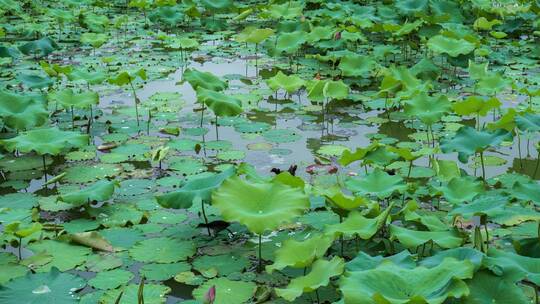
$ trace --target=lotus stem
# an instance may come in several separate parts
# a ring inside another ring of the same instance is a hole
[[[521,150],[521,139],[519,129],[516,129],[516,133],[518,141],[518,153],[520,164],[520,169],[523,169],[522,153]]]
[[[536,176],[540,163],[540,149],[538,152],[536,165],[532,177],[534,180],[536,177]]]
[[[22,237],[19,237],[18,251],[18,255],[19,261],[22,260]]]
[[[201,129],[203,125],[204,113],[205,107],[203,103],[202,106],[201,115],[200,124]]]
[[[144,291],[145,277],[143,276],[142,275],[138,290],[137,299],[137,303],[140,304],[144,304]]]
[[[218,125],[218,117],[216,114],[215,118],[215,122],[216,136],[216,140],[219,140],[219,136]]]
[[[75,107],[71,106],[71,114],[72,126],[72,130],[76,129],[75,128],[74,119],[74,108]]]
[[[45,182],[46,184],[48,181],[47,174],[46,159],[45,154],[42,155],[43,170]]]
[[[487,225],[487,221],[485,224],[484,222],[484,228],[486,236],[486,253],[489,248],[489,234]]]
[[[204,219],[207,230],[209,236],[211,236],[211,233],[210,228],[208,222],[208,221],[205,210],[205,205],[204,200],[201,200],[201,207],[203,218]]]
[[[480,152],[480,158],[482,170],[482,176],[484,181],[486,180],[486,176],[485,169],[484,159],[483,152]]]
[[[152,117],[152,114],[150,108],[148,111],[147,129],[147,135],[149,135],[150,126]]]
[[[262,234],[259,234],[258,237],[258,272],[262,272]]]
[[[133,94],[135,101],[135,108],[136,114],[137,126],[140,126],[139,116],[138,107],[138,98],[136,94],[136,91],[131,80],[130,79],[129,83],[132,89]]]
[[[320,304],[320,299],[318,289],[316,289],[315,292],[317,299],[317,303]]]

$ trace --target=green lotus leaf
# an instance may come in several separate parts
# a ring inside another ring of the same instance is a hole
[[[445,231],[422,231],[412,230],[394,225],[390,225],[390,233],[393,239],[396,239],[407,248],[414,248],[432,241],[442,248],[448,249],[458,247],[463,243],[463,240],[457,231],[453,230]]]
[[[4,233],[10,234],[15,236],[18,238],[25,238],[33,234],[42,230],[42,226],[40,223],[24,224],[18,221],[10,223],[4,226]]]
[[[344,304],[361,303],[371,304],[384,303],[398,304],[409,303],[421,303],[442,304],[447,298],[460,298],[469,294],[469,289],[463,280],[473,278],[474,266],[468,261],[463,262],[448,258],[434,268],[417,267],[412,269],[402,268],[391,263],[383,263],[377,268],[365,271],[354,271],[343,277],[340,282],[340,288],[343,295]]]
[[[512,108],[509,108],[496,122],[490,123],[487,124],[487,128],[488,130],[492,130],[503,129],[509,132],[513,132],[516,126],[516,122],[515,119],[517,115],[518,114],[516,110]]]
[[[222,255],[210,256],[207,255],[198,257],[193,261],[193,268],[201,273],[208,269],[212,268],[216,269],[219,276],[227,276],[231,274],[237,272],[241,272],[250,266],[250,262],[247,258],[240,255],[235,255],[231,253]]]
[[[292,279],[286,288],[279,288],[275,289],[277,295],[289,301],[293,301],[305,292],[311,292],[316,290],[320,287],[327,286],[329,283],[331,278],[339,275],[344,271],[345,261],[341,258],[336,256],[330,260],[318,260],[312,265],[311,270],[307,275]]]
[[[275,251],[275,258],[273,264],[266,266],[266,272],[271,273],[275,270],[281,270],[286,267],[301,268],[308,267],[316,260],[323,257],[328,249],[332,244],[334,240],[333,237],[320,234],[316,234],[303,241],[298,241],[291,239],[285,240],[280,248]]]
[[[529,183],[523,183],[518,181],[514,184],[510,193],[512,196],[525,201],[532,201],[535,205],[540,205],[540,188],[539,184],[535,182]]]
[[[360,179],[356,178],[352,178],[346,181],[346,187],[350,190],[365,195],[374,195],[381,199],[391,196],[395,191],[399,192],[405,190],[407,186],[406,185],[401,177],[397,175],[391,175],[377,168],[372,172]]]
[[[257,288],[256,284],[252,282],[234,281],[224,278],[215,278],[206,282],[193,291],[193,297],[201,303],[205,301],[205,296],[213,285],[215,288],[215,298],[214,303],[218,304],[239,304],[248,302],[254,295]]]
[[[146,264],[140,268],[139,273],[143,275],[146,279],[154,281],[164,281],[169,279],[182,272],[191,270],[191,265],[186,262],[178,262],[180,263],[164,264]]]
[[[405,103],[405,112],[408,116],[412,117],[416,117],[425,124],[430,126],[439,121],[444,115],[450,111],[451,106],[450,102],[446,96],[442,95],[437,97],[433,96],[430,96],[425,93],[421,93]]]
[[[466,219],[470,219],[474,216],[479,216],[486,215],[490,218],[499,214],[504,211],[505,206],[507,203],[507,197],[494,198],[490,196],[486,196],[484,197],[480,197],[474,200],[469,204],[461,204],[455,208],[451,210],[448,214],[450,216],[455,216],[460,215]],[[467,191],[466,187],[463,191]]]
[[[185,260],[195,254],[196,249],[194,243],[190,241],[186,241],[165,237],[159,237],[157,238],[152,238],[140,241],[129,250],[130,255],[134,260],[147,263],[149,262],[164,263],[171,263]]]
[[[275,3],[269,6],[266,12],[271,18],[278,19],[293,19],[299,17],[302,13],[305,4],[301,1],[292,1],[287,3],[279,4]]]
[[[72,89],[66,89],[64,90],[55,92],[48,95],[48,100],[51,102],[56,102],[60,104],[63,108],[68,109],[72,107],[82,109],[88,108],[93,105],[97,105],[99,102],[99,97],[98,93],[94,92],[90,92],[74,93]]]
[[[118,72],[115,76],[109,78],[108,81],[110,84],[114,84],[120,86],[122,86],[128,84],[132,82],[136,79],[139,78],[146,81],[147,77],[146,70],[144,69],[139,69],[139,70],[132,72],[134,71],[122,71]]]
[[[274,30],[273,30],[269,28],[264,28],[246,27],[244,30],[237,35],[236,39],[238,42],[242,42],[253,43],[257,44],[262,42],[274,34]]]
[[[78,276],[68,273],[61,273],[57,268],[53,268],[50,272],[44,273],[28,274],[25,276],[13,280],[0,287],[0,302],[7,304],[32,303],[46,303],[65,304],[78,303],[78,299],[74,296],[74,292],[83,288],[86,284],[85,280]]]
[[[357,211],[352,211],[343,222],[325,227],[325,234],[334,236],[334,238],[338,236],[344,236],[349,238],[351,237],[358,236],[362,239],[370,240],[386,223],[393,205],[392,204],[382,212],[376,218],[367,218]]]
[[[200,87],[208,90],[217,91],[222,91],[228,88],[228,83],[223,81],[213,74],[209,72],[202,72],[195,69],[187,69],[183,74],[182,82],[186,81],[191,85],[194,90],[196,90]]]
[[[76,205],[82,205],[91,202],[103,202],[108,200],[112,197],[115,187],[119,185],[117,183],[105,180],[100,180],[92,185],[80,190],[58,196],[58,200],[61,201]]]
[[[453,108],[456,113],[460,115],[469,115],[474,114],[482,116],[486,116],[491,110],[499,108],[502,104],[497,98],[493,98],[485,99],[481,97],[477,96],[471,96],[462,101],[453,104]]]
[[[40,126],[47,122],[49,114],[42,99],[39,95],[21,95],[0,90],[0,116],[6,126],[20,130],[25,130],[34,127]]]
[[[415,260],[408,250],[404,250],[399,253],[391,256],[384,257],[379,255],[373,257],[364,252],[360,251],[357,256],[346,264],[346,270],[350,272],[363,271],[373,269],[377,267],[382,264],[391,263],[402,268],[412,269],[416,267],[416,262]]]
[[[168,39],[167,43],[167,47],[174,49],[188,50],[192,50],[196,49],[200,46],[199,42],[195,39],[184,37],[179,38],[175,37],[173,38]]]
[[[514,253],[508,252],[493,248],[490,248],[487,256],[484,261],[484,265],[495,274],[511,281],[512,282],[517,282],[522,280],[526,280],[536,285],[540,285],[540,258],[533,258],[519,255]]]
[[[291,94],[299,90],[303,86],[305,85],[305,81],[299,77],[295,75],[285,75],[283,72],[279,71],[276,75],[266,80],[268,86],[274,91],[281,89],[285,89],[284,90]]]
[[[277,39],[276,45],[276,49],[281,53],[292,54],[299,50],[302,44],[306,42],[306,33],[302,31],[293,31],[295,32],[284,33],[280,34]]]
[[[487,75],[488,73],[488,68],[489,62],[481,63],[475,63],[474,61],[470,60],[469,59],[469,64],[468,69],[470,78],[476,80],[481,79]]]
[[[109,39],[108,35],[101,33],[95,33],[89,32],[91,33],[84,33],[82,34],[80,39],[83,44],[91,45],[94,48],[98,48],[100,47],[109,40]]]
[[[457,177],[453,178],[449,181],[447,185],[438,188],[443,194],[446,199],[450,202],[455,204],[460,203],[467,201],[471,201],[475,197],[485,191],[484,188],[483,183],[475,178],[470,176],[466,176],[464,177]]]
[[[476,272],[482,266],[483,260],[485,255],[481,252],[475,249],[466,247],[458,247],[460,248],[455,248],[441,251],[430,257],[426,257],[419,261],[419,265],[429,268],[437,267],[439,265],[447,258],[453,258],[459,261],[468,261],[473,264]]]
[[[186,209],[191,207],[194,199],[198,197],[205,202],[210,202],[212,191],[220,186],[224,180],[235,174],[235,168],[230,168],[218,174],[212,175],[213,176],[199,178],[188,181],[183,187],[176,191],[164,194],[156,197],[158,203],[165,208]]]
[[[540,115],[536,114],[528,113],[528,112],[521,115],[516,115],[515,117],[515,121],[518,128],[523,131],[532,132],[540,132]]]
[[[323,96],[330,99],[334,99],[339,100],[344,99],[348,97],[349,89],[349,87],[342,81],[334,81],[330,80],[325,82],[325,84],[323,88]]]
[[[314,26],[308,34],[307,36],[307,40],[309,43],[313,43],[317,42],[321,40],[326,40],[331,39],[336,31],[337,30],[333,27],[327,26]]]
[[[131,304],[139,302],[141,298],[144,299],[144,304],[162,304],[166,302],[166,295],[172,291],[170,287],[160,284],[151,284],[145,283],[142,292],[142,298],[140,295],[140,284],[130,284],[123,288],[113,289],[107,291],[98,299],[98,303]],[[120,292],[123,295],[120,297]]]
[[[53,258],[49,262],[38,266],[38,271],[41,272],[48,271],[53,267],[57,268],[61,271],[65,271],[73,269],[82,264],[87,260],[88,256],[92,251],[90,248],[70,244],[58,241],[50,240],[43,240],[39,242],[31,243],[27,248],[36,254],[44,253],[51,256]]]
[[[360,196],[349,196],[339,192],[332,195],[325,195],[325,197],[332,207],[338,208],[341,210],[346,210],[348,211],[353,210],[363,205],[367,205],[369,201],[365,198]]]
[[[417,13],[424,12],[428,7],[428,0],[400,0],[395,3],[396,8],[400,10],[403,14],[407,15],[411,15]]]
[[[498,20],[499,19],[494,19],[490,21],[488,21],[485,17],[481,17],[477,19],[474,22],[473,26],[475,30],[491,30],[493,26],[502,24],[502,21]]]
[[[48,37],[44,37],[38,40],[31,41],[19,47],[19,49],[23,54],[28,55],[34,54],[43,57],[47,56],[60,47],[53,40]]]
[[[525,304],[530,302],[526,295],[524,294],[523,290],[514,283],[505,278],[501,278],[488,272],[490,271],[483,270],[475,273],[473,279],[468,281],[467,284],[470,290],[470,294],[465,298],[464,298],[462,303],[467,304],[485,304],[489,303],[494,304],[512,303],[519,304]]]
[[[1,141],[5,148],[11,151],[17,150],[21,152],[26,153],[33,151],[41,155],[49,154],[50,155],[58,155],[67,148],[80,147],[86,145],[88,142],[88,135],[83,135],[76,132],[59,130],[56,126],[51,128],[39,129],[35,129],[30,131],[19,133],[19,135],[13,138]]]
[[[389,93],[396,93],[400,91],[411,93],[418,91],[425,91],[427,86],[430,84],[424,83],[417,78],[413,75],[412,70],[402,66],[399,67],[391,67],[386,71],[380,86],[380,91],[387,97]]]
[[[38,75],[32,74],[21,74],[16,78],[20,81],[27,87],[31,89],[42,89],[47,88],[53,85],[54,82],[55,81],[47,76],[43,77]]]
[[[342,76],[353,77],[361,77],[368,78],[372,73],[376,65],[376,61],[368,56],[356,55],[347,55],[342,58],[339,63],[338,67],[342,72]]]
[[[375,148],[375,145],[371,145],[365,148],[356,148],[355,152],[351,152],[350,150],[344,150],[341,156],[338,161],[342,166],[346,166],[356,161],[364,159],[368,152]]]
[[[100,272],[93,278],[88,281],[89,285],[95,288],[105,290],[110,289],[114,289],[118,287],[126,284],[133,279],[134,275],[129,271],[121,269],[115,269],[108,271]]]
[[[480,94],[489,95],[494,95],[503,91],[510,86],[512,82],[510,79],[506,78],[500,73],[489,73],[480,79],[477,84],[477,90]]]
[[[274,230],[282,224],[290,221],[294,218],[302,214],[309,206],[309,201],[307,196],[299,189],[290,187],[281,183],[252,183],[244,180],[238,177],[231,177],[223,182],[220,188],[214,191],[212,195],[212,204],[219,209],[224,219],[231,222],[235,221],[247,226],[248,230],[256,234],[260,235],[267,230]]]
[[[214,113],[217,116],[223,117],[236,116],[242,113],[242,102],[238,99],[230,95],[225,94],[220,92],[209,90],[200,87],[196,89],[197,93],[197,100],[202,103],[206,104]]]
[[[68,79],[72,81],[77,81],[82,80],[88,83],[89,84],[93,85],[102,83],[103,81],[107,79],[107,74],[102,71],[99,71],[91,72],[81,69],[74,69],[74,70],[67,74]]]
[[[441,148],[444,153],[453,152],[458,152],[458,158],[460,162],[465,163],[467,162],[468,158],[476,153],[480,153],[489,147],[493,147],[512,136],[506,130],[500,129],[494,132],[484,131],[478,131],[475,129],[467,126],[463,126],[458,130],[453,138],[446,138],[441,141]]]
[[[464,39],[458,38],[454,38],[441,35],[436,35],[428,40],[427,45],[432,51],[439,53],[444,53],[449,55],[452,57],[456,57],[460,55],[465,55],[471,53],[476,47],[476,45]]]
[[[232,9],[234,8],[234,2],[230,0],[201,0],[201,2],[204,6],[206,8],[213,11],[220,11]]]

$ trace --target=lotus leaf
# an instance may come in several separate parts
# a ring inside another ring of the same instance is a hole
[[[55,127],[51,127],[51,128],[37,129],[20,133],[18,136],[10,139],[3,140],[2,143],[8,150],[12,151],[17,150],[21,152],[26,153],[34,151],[41,155],[49,154],[50,155],[58,155],[67,148],[79,147],[88,144],[88,136],[77,133],[79,132],[63,131]]]
[[[252,183],[244,180],[238,177],[231,177],[223,182],[223,183],[212,195],[212,204],[219,209],[223,217],[227,221],[236,221],[246,226],[253,233],[260,235],[267,230],[274,230],[282,224],[287,222],[300,215],[309,207],[309,201],[306,195],[300,190],[285,185],[280,183]]]
[[[331,261],[323,260],[318,260],[312,265],[311,270],[307,275],[292,279],[288,286],[282,289],[276,289],[276,294],[281,297],[289,301],[293,301],[305,292],[312,292],[320,287],[328,285],[332,277],[340,275],[343,272],[345,264],[343,259],[336,256]]]

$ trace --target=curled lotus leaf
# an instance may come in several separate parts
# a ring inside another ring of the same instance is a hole
[[[42,126],[48,119],[49,114],[45,106],[45,103],[42,97],[38,95],[21,95],[0,90],[0,116],[6,126],[19,130],[25,130],[34,127]]]

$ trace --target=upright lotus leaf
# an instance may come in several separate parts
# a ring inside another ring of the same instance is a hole
[[[473,248],[465,247],[456,248],[440,251],[434,255],[429,257],[426,257],[419,261],[419,265],[429,268],[437,267],[439,265],[447,258],[453,258],[459,261],[467,261],[473,264],[476,271],[482,267],[484,257],[486,256],[481,252]]]
[[[467,126],[463,126],[458,130],[453,138],[446,138],[441,141],[441,148],[444,153],[453,152],[458,152],[458,160],[465,164],[470,156],[476,153],[481,153],[489,147],[496,146],[504,140],[511,138],[510,134],[506,130],[500,129],[494,132],[486,131],[478,131],[475,129]]]
[[[267,230],[274,230],[282,224],[290,221],[294,218],[302,214],[309,206],[309,202],[308,198],[301,190],[279,183],[252,183],[235,176],[224,181],[221,187],[214,191],[212,195],[212,204],[219,209],[224,219],[230,222],[238,222],[246,226],[250,232],[260,235]]]
[[[99,103],[99,97],[98,93],[94,92],[90,92],[74,93],[72,89],[63,89],[65,90],[55,92],[48,95],[48,100],[52,102],[56,102],[62,106],[63,108],[68,109],[72,107],[81,109],[85,109],[90,107]]]
[[[151,11],[149,15],[149,19],[153,22],[157,22],[164,23],[167,27],[172,27],[183,21],[185,18],[185,14],[181,10],[179,6],[173,5],[174,6],[168,5],[164,5],[166,6],[161,6],[156,8]]]
[[[32,274],[30,273],[23,277],[18,278],[6,283],[0,287],[0,302],[5,304],[38,303],[73,304],[79,302],[76,296],[74,296],[74,292],[83,288],[86,284],[85,280],[78,276],[68,273],[62,273],[56,268],[52,268],[49,272]]]
[[[393,206],[392,204],[388,207],[375,218],[367,218],[357,211],[352,211],[343,222],[337,224],[325,226],[325,234],[334,236],[335,237],[341,236],[350,237],[358,236],[363,239],[369,240],[386,224],[388,217]]]
[[[330,206],[334,208],[338,208],[340,210],[350,211],[355,209],[361,206],[369,204],[369,200],[361,196],[351,196],[345,195],[341,191],[331,194],[325,195],[327,202],[329,202]]]
[[[325,96],[323,94],[323,90],[325,86],[327,81],[323,80],[316,79],[314,80],[308,80],[306,83],[307,94],[308,98],[312,101],[319,102],[321,102],[325,100]]]
[[[453,217],[460,216],[465,219],[471,219],[475,216],[486,216],[490,218],[494,217],[500,214],[505,212],[504,209],[508,202],[507,198],[503,196],[496,198],[489,196],[481,196],[467,204],[460,204],[451,210],[447,215]]]
[[[262,42],[274,34],[274,30],[273,30],[269,28],[262,28],[246,27],[243,31],[238,34],[236,38],[236,41],[240,42],[253,43],[258,44]]]
[[[334,240],[333,237],[320,234],[316,234],[307,239],[302,241],[298,241],[291,239],[285,240],[280,248],[275,251],[275,258],[273,264],[266,266],[266,272],[271,273],[275,270],[280,270],[286,267],[301,268],[308,267],[316,260],[323,257],[328,249],[332,244]]]
[[[119,185],[115,182],[104,180],[100,180],[90,186],[80,190],[61,195],[58,198],[59,201],[65,202],[71,204],[78,205],[82,205],[91,202],[103,202],[108,200],[112,197],[115,187]]]
[[[201,0],[201,2],[205,8],[206,8],[211,11],[221,11],[230,10],[234,9],[234,2],[230,0]]]
[[[424,12],[428,7],[428,0],[399,0],[395,2],[395,5],[398,10],[399,8],[400,13],[404,14],[405,15],[412,15],[416,13]]]
[[[213,74],[209,72],[202,72],[195,69],[188,69],[184,71],[182,81],[187,81],[191,85],[194,90],[196,90],[200,87],[208,90],[217,91],[222,91],[228,88],[228,82],[223,81]]]
[[[416,262],[414,258],[408,250],[404,250],[399,253],[389,256],[384,257],[380,255],[376,256],[372,256],[362,251],[359,252],[357,256],[346,264],[346,270],[350,272],[370,270],[375,268],[383,264],[391,263],[402,268],[412,269],[416,267]]]
[[[100,47],[109,40],[109,38],[106,34],[100,33],[93,33],[89,32],[91,33],[82,33],[81,38],[80,37],[81,43],[92,46],[94,49]]]
[[[61,77],[62,75],[66,75],[70,73],[72,71],[72,67],[73,66],[69,65],[62,66],[58,64],[50,64],[47,62],[42,60],[41,62],[40,60],[40,67],[46,72],[48,76],[53,77]]]
[[[304,8],[304,2],[300,1],[292,1],[280,4],[275,3],[268,6],[267,11],[264,12],[264,15],[268,15],[270,18],[277,19],[293,19],[297,18],[301,15]]]
[[[68,148],[80,147],[86,145],[88,142],[88,135],[84,135],[77,132],[63,131],[55,127],[51,127],[51,128],[37,129],[20,133],[14,138],[2,140],[1,142],[7,150],[12,151],[17,150],[24,153],[34,151],[40,155],[57,155]]]
[[[518,282],[522,280],[528,281],[538,286],[540,285],[540,258],[533,258],[519,255],[514,253],[508,252],[493,248],[489,248],[488,255],[485,259],[484,265],[495,274],[513,282]]]
[[[494,275],[487,270],[483,270],[475,273],[473,279],[468,281],[467,284],[470,290],[470,294],[462,300],[462,304],[483,304],[487,303],[498,304],[510,303],[517,304],[523,304],[530,303],[530,301],[525,294],[523,289],[510,280]]]
[[[536,182],[524,183],[519,181],[514,183],[512,187],[512,191],[510,191],[510,195],[521,200],[530,201],[539,206],[540,206],[540,185]]]
[[[67,75],[68,79],[72,81],[77,81],[81,80],[84,81],[89,84],[92,85],[100,84],[107,79],[107,75],[105,72],[101,71],[90,72],[82,69],[75,69],[68,74]]]
[[[397,175],[391,175],[377,168],[375,170],[364,177],[359,179],[357,178],[352,178],[346,181],[346,187],[350,190],[365,195],[374,195],[381,199],[391,196],[395,191],[402,191],[406,189],[406,185],[401,177]]]
[[[372,151],[373,149],[377,147],[377,144],[372,144],[367,147],[363,148],[356,148],[355,152],[353,152],[347,149],[343,151],[341,156],[338,160],[338,161],[342,166],[346,166],[356,161],[362,160],[366,156],[368,152]]]
[[[0,116],[6,126],[19,130],[24,130],[43,125],[48,119],[49,115],[42,97],[39,95],[21,95],[0,90]]]
[[[144,69],[138,69],[140,70],[132,71],[121,71],[112,77],[109,78],[108,81],[110,84],[114,84],[120,86],[131,84],[135,79],[139,78],[146,81],[147,77],[146,70]]]
[[[457,163],[457,162],[450,160],[435,160],[432,165],[433,168],[436,173],[437,177],[442,181],[448,181],[452,179],[453,178],[462,176],[461,175],[461,171]]]
[[[488,74],[488,68],[489,62],[481,63],[475,63],[474,61],[470,60],[469,59],[469,63],[468,70],[470,78],[476,80],[480,79],[484,77]]]
[[[234,167],[217,174],[207,177],[199,178],[188,181],[183,187],[176,191],[157,196],[156,197],[158,203],[165,208],[184,209],[191,207],[194,199],[197,197],[206,202],[211,202],[211,195],[212,191],[220,186],[224,180],[236,173]]]
[[[360,77],[369,78],[375,69],[376,63],[372,58],[368,56],[358,55],[347,55],[341,58],[338,68],[342,71],[342,75],[348,77]]]
[[[460,55],[465,55],[471,53],[477,46],[473,43],[461,38],[454,38],[446,36],[441,35],[437,35],[432,37],[428,40],[427,45],[431,50],[437,53],[441,53],[450,55],[452,57],[456,57]]]
[[[485,191],[483,183],[479,181],[475,178],[470,176],[466,176],[464,177],[456,177],[451,179],[448,184],[444,186],[438,187],[438,190],[442,192],[444,197],[450,202],[456,204],[468,201],[470,201],[475,197]]]
[[[168,44],[166,45],[170,48],[184,50],[192,50],[196,49],[200,46],[199,42],[195,39],[190,38],[186,37],[181,37],[179,38],[176,37],[168,39]]]
[[[388,69],[385,73],[382,81],[380,85],[380,92],[384,96],[388,96],[391,94],[396,94],[401,91],[406,93],[411,94],[417,91],[423,91],[428,84],[421,81],[414,75],[411,70],[403,66],[397,67],[392,67]]]
[[[417,267],[412,269],[402,268],[391,263],[383,263],[379,267],[365,271],[354,271],[343,277],[340,282],[340,289],[343,295],[343,304],[364,303],[368,304],[387,303],[395,304],[414,303],[422,303],[441,304],[449,298],[460,298],[469,294],[469,289],[463,280],[473,278],[474,266],[468,261],[464,262],[449,258],[434,268]]]
[[[491,110],[499,108],[502,104],[497,98],[493,98],[485,99],[481,97],[477,96],[470,96],[464,100],[453,104],[453,108],[456,113],[460,115],[469,115],[473,114],[482,116],[486,116]]]
[[[210,90],[200,87],[196,89],[197,93],[197,100],[202,103],[209,107],[214,113],[217,116],[223,117],[236,116],[242,113],[242,102],[238,99],[230,95],[225,94],[220,92]]]
[[[306,40],[306,33],[302,31],[293,31],[295,32],[284,33],[280,34],[277,39],[276,45],[276,49],[281,53],[292,54],[299,50],[302,45]]]
[[[476,85],[477,90],[480,94],[491,95],[495,95],[503,91],[507,88],[511,86],[512,81],[509,79],[504,77],[502,74],[493,72],[494,73],[489,73],[485,76],[480,79]]]
[[[412,230],[402,227],[394,225],[390,225],[390,233],[392,238],[399,240],[399,242],[407,248],[415,248],[431,241],[440,247],[446,249],[459,247],[463,243],[463,239],[456,230],[442,231],[424,231]]]
[[[517,126],[521,131],[530,132],[540,132],[540,115],[527,112],[522,114],[518,115],[515,116],[515,121]]]
[[[515,119],[518,114],[518,113],[515,109],[511,108],[509,108],[498,120],[492,123],[488,123],[486,127],[489,131],[490,130],[504,129],[509,132],[513,132],[514,131],[516,127],[516,123]]]
[[[21,74],[17,76],[17,79],[25,86],[32,89],[41,89],[48,88],[54,84],[54,80],[51,78],[47,76],[42,76],[34,74]]]
[[[451,108],[451,104],[447,97],[443,95],[435,96],[430,96],[425,93],[420,93],[411,99],[405,102],[405,112],[408,116],[412,117],[416,117],[426,125],[430,126],[439,121],[445,114],[449,112]]]
[[[338,256],[334,256],[331,260],[318,260],[312,265],[311,270],[307,275],[292,279],[286,288],[279,288],[275,289],[277,295],[289,301],[293,301],[299,297],[305,292],[311,292],[316,290],[320,287],[327,286],[329,283],[331,278],[339,275],[343,273],[345,264],[344,260]]]
[[[35,54],[33,55],[38,55],[41,57],[47,56],[60,47],[51,39],[47,37],[43,37],[43,38],[29,42],[19,47],[19,49],[23,54],[28,55]]]
[[[266,81],[268,86],[274,91],[276,91],[280,89],[284,89],[287,93],[291,94],[299,90],[303,86],[305,85],[305,81],[301,78],[295,75],[286,75],[282,72],[280,70],[277,74],[270,78]]]
[[[330,80],[325,82],[325,84],[323,88],[323,96],[330,99],[341,100],[347,98],[347,97],[349,93],[349,87],[342,81],[341,80],[337,81]]]

